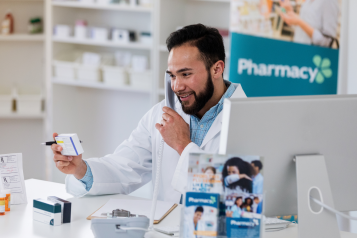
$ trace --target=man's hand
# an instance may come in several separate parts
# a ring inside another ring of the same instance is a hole
[[[189,126],[179,114],[172,109],[168,107],[163,107],[164,114],[162,116],[161,124],[157,123],[155,126],[162,136],[164,140],[168,145],[174,149],[181,155],[186,146],[191,143]]]
[[[54,144],[51,147],[51,148],[54,154],[54,158],[53,159],[55,163],[57,168],[62,172],[66,174],[72,174],[78,179],[82,179],[86,173],[87,167],[86,163],[82,160],[82,155],[74,156],[65,156],[60,153],[63,149],[60,145]],[[57,135],[59,134],[55,133],[54,132],[53,136],[54,140]]]

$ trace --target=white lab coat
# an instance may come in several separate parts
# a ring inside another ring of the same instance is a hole
[[[202,236],[197,236],[193,233],[196,231],[195,229],[193,220],[189,220],[191,221],[185,221],[184,232],[184,238],[197,238]],[[197,226],[197,231],[205,231],[205,226],[202,221],[198,221]]]
[[[155,181],[156,175],[156,163],[159,151],[160,143],[162,138],[160,132],[155,128],[155,124],[161,121],[163,112],[162,109],[165,105],[165,100],[154,106],[151,110],[146,113],[128,139],[117,147],[114,153],[100,158],[93,158],[86,160],[92,170],[93,176],[93,187],[87,192],[83,183],[78,180],[72,175],[66,176],[66,188],[67,192],[77,197],[86,195],[115,194],[115,193],[128,194],[134,191],[147,183],[151,180]],[[188,163],[189,153],[204,151],[211,153],[218,153],[220,141],[220,135],[222,120],[222,111],[213,123],[200,147],[193,143],[189,144],[180,155],[165,143],[162,162],[161,177],[159,187],[158,200],[180,203],[181,194],[185,192],[185,187],[187,183]],[[190,123],[190,115],[185,114],[182,110],[180,103],[176,98],[176,110],[189,125]],[[246,96],[241,86],[239,84],[231,98],[245,98]]]

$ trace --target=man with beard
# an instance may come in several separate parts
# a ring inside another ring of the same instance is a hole
[[[166,42],[169,51],[168,66],[167,72],[171,78],[172,89],[177,96],[174,110],[165,106],[165,100],[159,103],[146,113],[128,139],[118,146],[114,153],[100,158],[82,159],[82,155],[76,156],[64,156],[59,152],[63,149],[57,144],[52,145],[56,167],[62,172],[66,174],[66,191],[78,197],[88,194],[92,195],[122,193],[129,194],[147,183],[151,180],[155,181],[157,172],[156,165],[159,154],[161,140],[164,139],[165,143],[162,158],[161,180],[159,186],[158,200],[179,203],[187,181],[188,161],[190,152],[205,152],[218,153],[219,145],[223,104],[224,98],[242,98],[246,97],[240,85],[231,83],[223,79],[223,73],[225,65],[225,51],[222,38],[217,29],[208,27],[200,24],[185,27],[170,34]],[[54,132],[54,137],[58,135]]]

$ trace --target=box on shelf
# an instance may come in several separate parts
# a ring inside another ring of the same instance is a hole
[[[54,36],[55,36],[59,38],[66,38],[64,39],[71,37],[72,31],[72,27],[68,25],[65,25],[59,24],[54,26],[54,33],[53,31]]]
[[[80,57],[80,53],[78,52],[67,52],[59,55],[55,57],[53,61],[54,71],[54,76],[58,79],[63,79],[72,80],[76,79],[76,72],[78,65],[78,58]]]
[[[15,92],[16,104],[16,109],[18,114],[24,114],[29,115],[27,114],[33,115],[37,115],[42,113],[42,101],[43,97],[41,92],[39,91],[29,91],[18,89],[17,88]]]
[[[116,86],[118,87],[128,85],[129,83],[128,73],[125,67],[116,66],[114,57],[107,56],[104,60],[103,58],[102,66],[103,80],[106,85]]]
[[[89,31],[89,38],[95,41],[102,42],[108,41],[109,37],[109,30],[107,28],[97,27],[91,27]]]
[[[78,59],[77,76],[78,80],[88,81],[92,82],[96,82],[101,81],[101,71],[100,73],[101,56],[100,54],[88,52],[84,52],[80,58]]]
[[[139,71],[131,70],[129,71],[130,79],[130,83],[131,87],[142,89],[144,89],[151,90],[152,86],[152,75],[151,71]]]
[[[1,90],[0,93],[0,114],[11,114],[13,110],[13,94],[11,90]],[[1,86],[0,88],[2,88]]]

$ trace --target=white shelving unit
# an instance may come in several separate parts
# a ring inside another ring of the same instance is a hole
[[[46,76],[48,84],[47,93],[49,107],[47,111],[47,134],[49,138],[52,132],[76,132],[86,143],[84,147],[86,158],[107,154],[128,137],[143,115],[155,104],[164,98],[163,76],[167,66],[168,53],[165,42],[170,33],[175,31],[177,27],[192,24],[199,23],[228,30],[229,24],[229,9],[230,5],[228,0],[152,0],[152,7],[136,6],[137,7],[113,4],[102,5],[94,3],[85,3],[73,1],[55,1],[47,0],[47,33],[46,37],[49,41],[47,48],[47,55],[48,59],[54,59],[57,54],[66,51],[76,50],[109,53],[113,53],[118,50],[123,51],[129,51],[133,54],[145,55],[149,57],[150,67],[152,74],[152,88],[138,89],[130,87],[112,88],[101,82],[91,83],[75,80],[69,80],[58,78],[54,78],[52,70],[52,62],[48,61],[46,66],[48,70]],[[85,20],[92,26],[104,26],[108,28],[114,27],[138,31],[150,31],[152,36],[152,44],[144,44],[137,42],[133,42],[126,44],[117,44],[110,41],[98,42],[88,39],[79,41],[74,38],[60,39],[51,35],[54,25],[59,24],[73,25],[77,19]],[[51,174],[51,181],[63,182],[64,177],[52,165]],[[108,145],[102,146],[93,136],[104,135]],[[51,161],[51,151],[48,151],[47,159]],[[122,115],[130,115],[129,119]],[[87,108],[83,105],[92,105]],[[118,127],[117,123],[121,123]]]
[[[166,69],[168,54],[165,42],[168,35],[180,26],[199,23],[228,30],[229,20],[229,0],[152,0],[152,6],[131,6],[112,4],[103,5],[94,3],[85,3],[77,1],[29,0],[0,0],[0,18],[5,15],[7,7],[12,9],[15,19],[16,34],[9,36],[0,36],[0,44],[7,46],[0,48],[0,83],[4,82],[8,85],[26,83],[42,85],[45,95],[45,111],[39,115],[21,115],[14,113],[10,115],[0,115],[0,129],[8,134],[19,125],[24,125],[25,131],[21,137],[26,138],[30,135],[36,134],[30,155],[23,155],[36,161],[47,168],[46,173],[34,177],[30,171],[27,176],[59,182],[64,182],[64,175],[59,173],[53,163],[51,150],[47,147],[45,156],[40,155],[44,151],[43,147],[37,147],[37,142],[51,139],[53,132],[65,133],[69,132],[76,133],[85,141],[85,158],[100,156],[110,153],[115,147],[128,137],[143,115],[155,104],[163,99],[165,93],[163,87],[163,73]],[[152,74],[152,84],[151,88],[112,87],[100,82],[92,83],[76,80],[67,80],[63,78],[54,78],[52,61],[55,57],[63,52],[76,50],[92,52],[113,53],[117,51],[128,51],[134,54],[147,56]],[[136,32],[151,32],[152,38],[152,44],[145,44],[138,42],[132,42],[125,44],[118,44],[110,41],[100,42],[89,40],[78,40],[74,38],[61,39],[53,36],[53,27],[57,24],[75,25],[75,20],[87,20],[90,26],[136,30]],[[30,35],[26,33],[29,17],[41,16],[45,23],[45,33],[40,35]],[[20,148],[13,148],[11,152],[16,151],[20,152],[25,151]],[[2,146],[10,143],[0,139]],[[6,59],[8,55],[13,55],[10,60]]]
[[[35,89],[44,92],[46,87],[45,74],[45,50],[46,38],[45,34],[28,34],[28,26],[30,18],[40,17],[44,20],[45,12],[45,0],[0,0],[0,21],[2,22],[9,8],[14,18],[14,34],[10,35],[0,35],[0,92],[4,89],[11,90],[12,88],[25,89]],[[46,116],[45,112],[37,114],[22,114],[16,110],[11,113],[5,114],[0,114],[0,129],[2,136],[0,136],[0,154],[9,153],[23,153],[24,175],[26,179],[31,178],[42,179],[46,179],[46,164],[44,148],[39,145],[45,139],[45,126]],[[44,100],[45,105],[47,100]]]
[[[151,90],[149,89],[143,89],[135,88],[128,86],[119,87],[115,87],[107,85],[102,82],[86,82],[75,80],[66,80],[53,78],[52,83],[60,85],[67,85],[71,86],[84,87],[98,89],[102,89],[119,91],[132,92],[142,93],[146,93],[150,94]]]
[[[121,4],[108,4],[88,3],[79,2],[71,1],[73,2],[67,1],[53,1],[52,5],[55,6],[64,7],[77,8],[81,8],[106,10],[122,11],[139,12],[152,12],[153,9],[151,7],[133,6],[129,6]]]
[[[53,42],[63,43],[76,44],[82,45],[99,46],[110,47],[128,49],[138,49],[149,50],[153,47],[150,45],[136,42],[124,43],[119,44],[108,40],[108,41],[101,42],[103,41],[96,41],[89,39],[82,40],[78,40],[74,38],[61,38],[53,37]]]
[[[12,113],[10,114],[0,114],[0,119],[45,119],[45,115],[44,113],[38,114],[22,114],[16,113]]]
[[[15,34],[11,35],[0,35],[0,41],[44,41],[45,39],[45,35],[43,34],[32,34],[34,35],[26,34]]]

